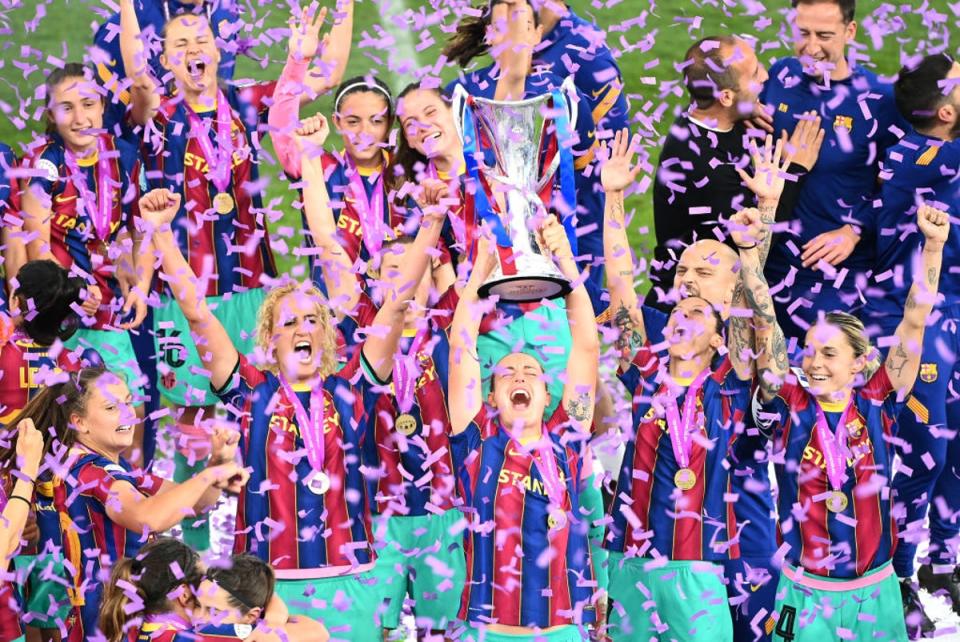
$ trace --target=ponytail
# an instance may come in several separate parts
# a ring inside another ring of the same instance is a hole
[[[142,609],[144,596],[135,583],[135,574],[142,572],[139,561],[134,558],[122,558],[113,565],[110,582],[104,586],[99,615],[99,628],[108,642],[122,642],[127,633],[130,623]],[[140,608],[131,608],[130,604],[139,604]]]
[[[172,537],[161,537],[147,543],[135,558],[123,558],[114,563],[109,584],[105,586],[100,609],[99,626],[108,642],[122,642],[131,627],[141,625],[145,616],[169,613],[173,608],[168,597],[180,586],[190,587],[195,592],[203,578],[198,554],[186,544]]]
[[[87,286],[83,277],[71,277],[66,269],[51,260],[33,260],[26,263],[17,274],[16,285],[13,295],[17,299],[22,319],[21,328],[37,343],[44,346],[53,344],[57,339],[65,341],[71,337],[77,329],[79,319],[73,308],[80,302],[81,293]]]
[[[486,41],[486,32],[491,23],[491,6],[485,6],[478,9],[482,12],[480,16],[469,16],[464,18],[457,24],[455,33],[450,37],[442,50],[442,54],[449,60],[456,62],[460,67],[465,67],[475,58],[484,54],[490,49]]]

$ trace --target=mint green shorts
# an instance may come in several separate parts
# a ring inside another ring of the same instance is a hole
[[[371,572],[329,578],[301,580],[276,580],[275,592],[286,604],[290,614],[307,616],[323,623],[330,635],[331,642],[382,642],[384,596],[377,579]]]
[[[459,509],[452,509],[440,514],[430,514],[422,516],[408,516],[374,517],[378,557],[374,572],[388,601],[387,608],[383,620],[385,628],[392,629],[399,626],[404,599],[409,595],[412,600],[417,629],[441,631],[457,618],[466,577],[466,566],[463,543],[466,521]]]
[[[458,639],[462,642],[582,642],[588,638],[588,634],[578,627],[572,625],[559,627],[551,631],[532,634],[516,634],[497,631],[493,632],[469,625],[466,625]]]
[[[98,353],[107,369],[124,377],[133,398],[135,405],[140,405],[146,400],[144,394],[144,376],[140,370],[129,332],[118,330],[97,330],[80,328],[64,343],[64,347],[71,351],[79,349],[83,350],[92,349]],[[145,327],[137,331],[146,331]]]
[[[163,397],[173,404],[192,407],[214,405],[218,399],[210,390],[210,374],[201,360],[188,324],[177,302],[171,297],[161,296],[161,305],[154,310],[155,345],[158,362],[159,387]],[[207,297],[206,301],[215,316],[225,328],[239,354],[252,354],[254,350],[256,327],[259,309],[265,297],[265,291],[259,288],[229,295]],[[204,351],[210,348],[203,346]]]
[[[780,575],[774,614],[767,623],[767,631],[772,633],[772,641],[817,642],[842,639],[854,642],[908,640],[899,585],[895,572],[866,587],[844,590],[825,590],[802,585],[789,578],[786,572]],[[840,586],[849,580],[818,577],[816,581]],[[865,574],[865,578],[889,572],[887,564]]]
[[[709,562],[672,561],[665,564],[646,558],[624,558],[623,553],[609,552],[609,591],[611,602],[609,613],[609,635],[614,642],[630,640],[657,640],[663,642],[733,642],[733,626],[723,579],[723,567]]]
[[[31,627],[39,629],[55,629],[59,627],[58,623],[66,620],[72,610],[67,588],[68,574],[61,554],[43,553],[39,555],[19,555],[14,558],[18,578],[25,577],[24,586],[25,601],[24,608],[25,623]]]
[[[562,398],[564,386],[561,377],[565,371],[572,342],[564,300],[555,300],[517,318],[504,327],[479,336],[477,346],[482,372],[484,396],[488,391],[493,367],[504,357],[515,352],[522,352],[533,356],[543,365],[546,376],[547,389],[551,396],[551,402],[545,410],[545,417],[550,417]]]
[[[599,486],[599,480],[593,473],[585,482],[580,496],[581,514],[590,521],[589,540],[594,572],[598,590],[607,591],[609,584],[609,552],[603,548],[603,539],[606,531],[602,492]]]

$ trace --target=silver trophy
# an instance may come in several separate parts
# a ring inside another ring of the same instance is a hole
[[[549,135],[547,126],[553,121],[548,104],[553,95],[549,93],[523,101],[499,101],[469,96],[461,85],[456,85],[453,95],[454,120],[462,143],[472,138],[477,170],[486,180],[477,180],[477,191],[482,190],[494,211],[499,213],[502,225],[512,242],[512,247],[500,252],[497,266],[478,292],[483,297],[498,295],[503,302],[518,303],[563,297],[571,291],[571,284],[541,246],[536,233],[540,223],[547,214],[541,194],[552,192],[554,177],[560,165],[559,142],[551,160],[542,168],[541,153],[548,135],[559,136],[558,127]],[[554,110],[566,109],[570,123],[576,122],[575,88],[570,77],[562,84],[560,93],[565,104],[552,106]]]

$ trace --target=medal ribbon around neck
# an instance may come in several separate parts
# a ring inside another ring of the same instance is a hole
[[[853,401],[852,394],[841,416],[836,433],[830,429],[824,412],[819,402],[815,401],[817,416],[816,430],[822,447],[826,471],[831,491],[841,491],[846,480],[847,460],[850,454],[847,443],[849,434],[846,425],[851,410],[854,406]]]
[[[277,376],[282,389],[288,401],[293,407],[310,466],[317,472],[323,472],[325,461],[325,443],[324,438],[325,406],[324,391],[322,385],[318,384],[311,386],[309,414],[283,373]]]
[[[103,138],[98,135],[97,144],[98,157],[96,165],[97,179],[97,196],[92,195],[87,184],[86,176],[79,168],[75,155],[69,149],[65,149],[65,161],[70,173],[69,179],[77,191],[79,196],[78,200],[80,208],[91,222],[95,236],[106,244],[110,240],[114,190],[110,178],[110,160],[106,158],[106,146]]]
[[[455,242],[468,251],[470,250],[467,241],[466,212],[461,210],[461,216],[454,216],[452,210],[448,216],[454,236]],[[427,175],[431,178],[439,180],[439,174],[432,158],[427,165]],[[465,206],[461,198],[461,208]]]
[[[704,368],[691,383],[687,389],[684,398],[682,415],[675,397],[669,394],[663,397],[673,453],[680,469],[689,469],[690,459],[693,441],[692,430],[695,426],[697,414],[696,405],[700,390],[710,373],[710,368]]]
[[[208,165],[207,177],[213,184],[219,193],[225,193],[231,178],[234,146],[232,136],[232,111],[226,98],[222,91],[218,89],[216,108],[216,138],[218,142],[216,151],[208,134],[208,127],[203,124],[202,120],[190,106],[185,104],[190,129],[199,145]]]
[[[549,513],[556,518],[558,514],[565,513],[563,507],[564,485],[561,481],[552,443],[545,430],[538,443],[529,448],[521,444],[519,440],[511,436],[512,440],[521,452],[529,453],[542,480],[549,500]],[[562,527],[563,523],[558,519],[558,527]]]
[[[421,373],[419,365],[418,355],[429,333],[430,327],[430,319],[424,318],[406,355],[398,345],[394,359],[393,374],[394,391],[398,407],[401,413],[405,414],[409,413],[413,406],[415,397],[416,385]]]
[[[385,228],[389,228],[389,224],[385,222],[385,204],[383,184],[383,173],[385,166],[380,171],[372,189],[372,201],[368,197],[364,179],[360,173],[353,158],[348,154],[344,154],[347,167],[347,174],[351,194],[358,205],[354,209],[360,222],[364,244],[372,257],[379,254],[387,234]]]

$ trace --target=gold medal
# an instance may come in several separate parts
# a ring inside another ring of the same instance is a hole
[[[681,468],[675,473],[674,480],[675,487],[683,491],[687,491],[693,488],[698,480],[696,474],[691,468]]]
[[[234,200],[232,196],[225,192],[220,192],[215,195],[213,199],[213,206],[216,212],[221,215],[226,215],[231,213],[234,208]]]
[[[417,420],[411,415],[405,413],[398,416],[395,422],[395,427],[397,431],[406,436],[409,436],[416,432],[417,428]]]
[[[826,501],[826,506],[831,512],[838,513],[845,511],[849,503],[847,496],[842,491],[832,491]]]
[[[550,511],[547,520],[547,525],[550,530],[554,530],[562,528],[566,525],[567,518],[565,512],[560,509],[555,509]]]
[[[317,471],[311,475],[306,484],[309,490],[316,495],[323,495],[330,489],[330,479],[328,475],[321,471]]]

